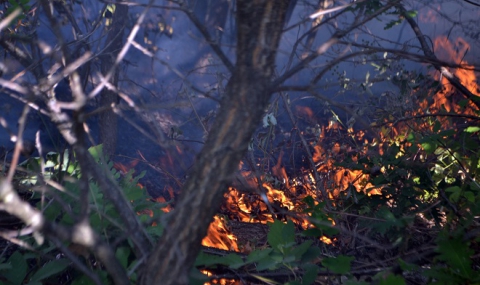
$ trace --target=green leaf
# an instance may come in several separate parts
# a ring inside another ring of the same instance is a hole
[[[277,258],[270,256],[268,256],[263,259],[258,261],[256,269],[258,270],[256,271],[262,271],[267,269],[272,270],[277,268],[281,262],[281,258],[280,260]]]
[[[321,252],[322,252],[320,248],[315,246],[312,246],[303,254],[302,259],[301,261],[305,263],[307,262],[311,262],[318,258],[321,254]]]
[[[382,218],[388,221],[396,221],[396,219],[392,212],[386,207],[383,207],[378,211],[377,216],[378,217]]]
[[[433,284],[446,285],[457,284],[461,285],[465,284],[465,280],[463,280],[460,277],[453,274],[448,269],[442,268],[435,268],[435,267],[428,270],[426,270],[423,274],[424,276],[437,280],[437,282]]]
[[[99,162],[103,156],[103,146],[104,145],[100,144],[99,145],[91,147],[88,150],[91,155],[92,155],[95,160],[95,161]]]
[[[147,227],[146,230],[146,231],[150,236],[155,237],[161,237],[163,233],[164,227],[160,225],[156,225],[156,226]]]
[[[0,263],[0,271],[7,270],[8,270],[12,269],[12,265],[8,263]]]
[[[413,18],[417,17],[418,13],[418,11],[416,10],[408,10],[410,11],[406,11],[406,15],[411,18]]]
[[[265,258],[274,250],[271,248],[265,248],[267,249],[258,250],[258,249],[253,251],[248,255],[247,260],[248,263],[253,263]]]
[[[72,283],[72,285],[95,285],[95,284],[91,279],[84,275],[80,276],[80,277],[75,279]]]
[[[415,142],[415,134],[413,133],[409,133],[407,137],[407,141],[410,142]]]
[[[454,202],[458,202],[458,201],[460,197],[461,192],[461,188],[458,186],[452,186],[445,189],[446,192],[452,193],[449,198]]]
[[[116,8],[115,4],[108,4],[107,9],[104,11],[103,16],[106,20],[105,24],[107,27],[111,25],[112,21],[113,15],[115,12]]]
[[[124,189],[126,198],[130,201],[136,201],[140,199],[145,197],[143,190],[138,187],[130,187],[132,188]]]
[[[383,285],[404,285],[406,284],[404,278],[401,276],[396,275],[392,274],[389,274],[389,275],[383,278],[381,277],[379,278],[379,282],[376,284]]]
[[[314,208],[315,206],[315,200],[312,196],[308,196],[303,199],[303,202],[308,205],[308,208]]]
[[[324,234],[323,233],[320,229],[316,228],[313,228],[305,230],[302,232],[302,236],[309,237],[320,237]]]
[[[391,21],[385,25],[384,30],[386,30],[390,29],[395,26],[401,23],[403,21],[401,20],[395,20]]]
[[[433,142],[424,142],[421,144],[423,148],[427,153],[427,154],[431,154],[436,150],[437,146],[437,144]]]
[[[466,193],[465,191],[463,195],[469,202],[474,203],[475,203],[475,195],[474,193],[470,191],[466,191]]]
[[[468,278],[473,277],[473,273],[471,267],[471,261],[470,256],[474,254],[474,250],[470,249],[468,243],[463,242],[461,239],[441,239],[438,243],[438,250],[439,254],[438,259],[442,260],[452,267],[454,270],[459,272],[462,277]]]
[[[209,277],[202,273],[197,269],[193,267],[189,274],[189,283],[187,284],[196,285],[203,285],[207,282],[209,281]]]
[[[241,257],[238,255],[232,253],[222,257],[220,260],[220,264],[222,264],[228,266],[233,269],[237,269],[244,265],[245,263]]]
[[[338,229],[334,228],[332,224],[331,220],[328,219],[328,216],[323,213],[319,213],[317,212],[312,215],[313,220],[315,221],[313,222],[316,227],[322,231],[322,233],[320,236],[325,234],[328,235],[334,235],[338,234]]]
[[[269,224],[270,230],[267,236],[268,244],[277,249],[282,250],[283,247],[291,245],[295,242],[295,228],[293,222],[289,221],[285,224],[278,220],[275,220],[274,223]]]
[[[10,257],[7,262],[7,263],[11,265],[11,270],[2,272],[2,276],[8,280],[12,285],[21,284],[22,284],[25,278],[27,271],[27,264],[25,259],[23,255],[17,251],[10,256]]]
[[[209,267],[215,264],[220,264],[221,257],[209,254],[207,254],[202,251],[201,251],[197,257],[195,263],[195,265],[196,267],[201,266]]]
[[[480,127],[476,126],[469,126],[471,127],[467,127],[465,130],[465,132],[471,133],[480,131]]]
[[[411,272],[409,271],[414,271],[418,269],[418,266],[414,264],[408,263],[401,259],[398,260],[398,261],[400,268],[404,271]]]
[[[476,191],[480,191],[480,187],[478,183],[475,181],[473,181],[469,183],[469,185],[471,189],[471,190]]]
[[[320,270],[320,269],[317,265],[313,264],[305,264],[301,267],[304,271],[305,272],[302,279],[302,285],[309,285],[314,283]]]
[[[58,259],[47,263],[34,274],[30,280],[30,282],[35,282],[43,280],[56,274],[61,272],[70,265],[70,262],[66,259]]]
[[[131,251],[130,248],[126,247],[119,247],[116,251],[115,255],[123,267],[126,268],[128,267],[128,258],[129,256]]]
[[[283,239],[285,242],[285,244],[290,244],[295,243],[295,228],[294,224],[290,219],[284,226],[282,230],[282,235]]]
[[[354,257],[339,255],[338,257],[334,258],[332,258],[328,257],[322,260],[322,265],[328,269],[332,272],[338,274],[348,274],[351,269],[351,263],[354,259]]]
[[[300,260],[302,257],[308,250],[313,242],[314,241],[308,240],[310,241],[307,241],[294,248],[289,254],[294,255],[296,260]]]

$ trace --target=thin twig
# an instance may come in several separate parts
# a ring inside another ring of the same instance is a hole
[[[480,109],[480,103],[477,99],[478,97],[465,87],[456,76],[449,71],[444,65],[432,63],[432,64],[456,89],[463,94],[474,104]],[[437,62],[438,60],[430,46],[427,43],[423,34],[415,20],[411,17],[402,4],[399,2],[395,4],[397,8],[398,7],[402,14],[406,19],[409,24],[416,35],[419,42],[425,55],[429,58],[435,59]]]
[[[280,92],[280,96],[281,96],[284,103],[285,108],[289,117],[301,140],[303,146],[305,150],[306,155],[314,176],[316,184],[316,188],[321,190],[322,195],[324,200],[326,204],[327,209],[331,209],[331,203],[328,194],[326,190],[322,185],[322,180],[319,175],[314,161],[308,144],[303,136],[301,131],[299,130],[292,111],[291,112],[290,105],[284,93]]]
[[[93,98],[100,93],[100,92],[110,80],[114,75],[117,67],[126,55],[136,36],[140,29],[140,27],[143,22],[150,7],[154,1],[150,0],[149,5],[141,14],[137,20],[136,24],[135,24],[130,33],[125,44],[120,51],[117,56],[114,63],[108,72],[96,87],[88,94],[87,98]]]

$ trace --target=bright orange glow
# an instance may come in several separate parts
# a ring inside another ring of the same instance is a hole
[[[226,227],[224,219],[214,215],[214,221],[210,224],[207,235],[202,241],[202,245],[232,251],[239,251],[236,237],[232,234],[230,232]]]
[[[240,281],[223,279],[218,279],[220,280],[214,280],[211,282],[207,282],[203,284],[206,285],[211,285],[215,284],[226,285],[238,285],[242,284]],[[212,276],[211,272],[210,272],[207,270],[201,270],[201,272],[207,276]]]
[[[328,244],[332,244],[333,242],[331,239],[325,236],[322,236],[320,239],[323,243]]]
[[[478,96],[479,94],[477,93],[478,87],[476,80],[476,76],[473,70],[473,66],[466,64],[462,61],[463,57],[470,48],[469,44],[464,39],[459,38],[453,43],[448,40],[445,36],[440,36],[434,40],[435,53],[439,59],[458,64],[464,64],[465,68],[457,68],[453,70],[450,70],[470,92]],[[464,114],[472,114],[472,110],[478,109],[470,102],[468,106],[470,110],[465,110],[457,103],[461,100],[465,99],[464,96],[455,95],[456,93],[454,88],[444,76],[440,77],[439,72],[435,73],[435,78],[440,80],[443,87],[441,91],[433,95],[434,102],[430,108],[436,110],[441,110],[443,106],[447,112],[453,111]],[[424,102],[422,107],[426,107]]]
[[[165,203],[165,204],[167,203],[166,199],[162,196],[160,196],[156,198],[156,202],[161,203]],[[171,205],[169,204],[167,204],[166,207],[162,208],[161,210],[166,213],[170,212],[172,209]]]
[[[272,172],[276,177],[284,182],[287,188],[290,188],[289,181],[285,168],[282,165],[282,163],[283,151],[280,151],[279,157],[277,163],[273,168],[272,166]]]
[[[259,177],[252,171],[245,171],[242,161],[239,166],[242,189],[230,188],[224,196],[225,200],[221,210],[222,216],[215,216],[209,227],[207,236],[202,240],[202,245],[230,251],[239,251],[237,239],[228,227],[228,220],[244,222],[265,224],[281,217],[287,212],[294,213],[292,220],[305,230],[314,227],[307,215],[302,210],[306,207],[301,200],[309,195],[317,203],[324,198],[318,188],[327,189],[328,197],[337,203],[343,194],[349,195],[349,191],[363,192],[367,195],[382,195],[382,186],[375,186],[369,182],[371,176],[387,175],[389,168],[361,164],[362,158],[380,156],[384,155],[388,148],[394,144],[398,147],[398,153],[392,153],[393,158],[405,155],[405,148],[412,144],[398,139],[407,137],[412,128],[432,131],[432,124],[412,122],[410,125],[389,123],[378,129],[376,138],[367,140],[365,131],[345,130],[337,120],[331,119],[327,126],[320,126],[322,130],[318,138],[313,138],[309,147],[312,151],[312,157],[316,169],[308,169],[294,175],[288,173],[282,163],[284,152],[280,151],[276,162],[270,162],[269,168],[275,179],[266,171]],[[466,110],[461,108],[457,102],[463,99],[445,78],[440,78],[437,72],[437,76],[444,88],[439,92],[428,95],[432,96],[416,105],[420,107],[406,115],[422,115],[428,110],[434,112],[441,110],[454,111],[463,114],[477,110],[475,105],[468,103]],[[465,53],[469,48],[468,44],[460,38],[453,43],[449,42],[447,38],[442,36],[434,40],[436,55],[441,59],[460,64]],[[457,68],[450,71],[473,93],[479,96],[475,73],[467,68],[474,68],[465,64],[466,69]],[[314,112],[308,107],[296,106],[296,112],[311,122],[315,121]],[[164,190],[170,196],[157,198],[158,202],[165,203],[175,197],[174,188],[168,187]],[[166,168],[175,164],[171,155],[160,158],[160,165]],[[133,166],[118,164],[114,164],[117,170],[126,172]],[[238,284],[231,280],[219,280],[206,284]],[[338,241],[324,236],[319,239],[326,244],[334,244]],[[340,166],[347,159],[356,165],[350,169]],[[435,14],[425,16],[424,21],[435,21]],[[172,209],[168,204],[163,210],[168,213]],[[248,244],[242,251],[247,252],[252,249]],[[387,120],[394,121],[393,115]],[[332,225],[336,223],[331,219]],[[181,149],[176,150],[181,154]]]

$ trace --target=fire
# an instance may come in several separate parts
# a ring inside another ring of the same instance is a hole
[[[463,63],[463,56],[467,53],[470,48],[469,44],[464,39],[459,38],[453,43],[448,40],[445,36],[441,36],[435,39],[434,44],[437,56],[442,60],[447,61],[453,61],[454,63],[461,64]],[[440,74],[435,74],[436,80],[440,79],[443,89],[434,96],[434,106],[438,111],[443,105],[448,112],[453,111],[461,113],[465,113],[457,103],[460,99],[453,98],[455,92],[454,88],[445,77],[439,78]],[[476,82],[476,76],[473,70],[473,65],[464,64],[464,68],[456,68],[453,73],[470,92],[478,96],[478,86]],[[474,108],[473,103],[468,106]]]
[[[114,162],[113,168],[120,172],[120,173],[124,174],[126,173],[136,166],[139,162],[139,160],[135,159],[130,162],[131,163],[125,164],[123,164],[119,162]]]
[[[225,224],[225,220],[218,216],[214,216],[214,221],[210,224],[207,235],[202,241],[202,245],[206,246],[213,247],[229,251],[239,251],[235,236],[229,231]]]
[[[222,216],[216,215],[209,227],[207,236],[202,240],[202,245],[230,251],[240,251],[236,237],[229,228],[228,219],[248,223],[254,223],[265,224],[279,218],[283,213],[297,211],[295,220],[304,230],[313,227],[305,214],[300,211],[304,208],[302,198],[310,196],[316,199],[318,194],[317,183],[321,183],[328,191],[330,199],[337,199],[344,191],[352,191],[363,192],[369,195],[382,195],[382,187],[376,187],[368,181],[371,175],[381,175],[386,172],[385,168],[369,169],[364,165],[364,169],[350,169],[339,166],[337,162],[341,162],[348,158],[355,163],[359,163],[361,157],[383,155],[386,148],[391,143],[391,139],[401,136],[405,137],[410,130],[400,124],[395,125],[389,124],[379,130],[378,137],[369,142],[365,137],[365,132],[343,127],[340,121],[332,117],[327,126],[321,126],[321,131],[316,141],[311,142],[312,157],[317,169],[307,170],[296,178],[289,179],[285,168],[282,164],[283,151],[280,151],[276,164],[271,169],[272,175],[280,181],[280,185],[274,184],[264,172],[261,177],[255,176],[253,172],[242,170],[243,185],[246,189],[229,188],[225,196],[225,201],[222,207]],[[440,78],[438,74],[436,79],[441,81],[444,89],[431,95],[434,100],[419,102],[420,108],[412,111],[413,115],[424,114],[425,110],[435,109],[465,113],[458,104],[458,100],[454,99],[455,91],[445,78]],[[443,35],[434,41],[439,58],[452,60],[458,64],[462,62],[462,57],[469,48],[468,44],[460,37],[453,45]],[[470,91],[478,96],[478,87],[475,74],[468,64],[463,68],[458,68],[452,71]],[[296,106],[296,112],[302,114],[311,122],[315,122],[314,113],[309,107]],[[161,161],[164,166],[173,164],[172,157],[168,156]],[[126,172],[130,167],[115,163],[115,169]],[[326,244],[331,244],[335,241],[324,236],[319,239]],[[322,181],[315,181],[314,170],[322,175]],[[173,188],[167,188],[170,198],[174,198]],[[401,152],[406,144],[402,142],[399,146],[400,152],[396,155],[402,155]],[[162,203],[166,203],[166,199],[162,197],[156,200]],[[211,284],[228,284],[220,280]],[[168,213],[171,209],[169,205],[163,210]],[[430,126],[418,125],[414,128],[425,128]],[[471,111],[477,108],[473,105],[468,105]],[[344,141],[348,140],[355,143],[349,145]],[[455,50],[459,45],[461,50]]]
[[[285,182],[287,188],[290,188],[289,183],[288,177],[285,169],[282,165],[283,151],[280,151],[279,157],[276,165],[272,168],[272,172],[277,178],[282,179],[283,179],[284,184]]]
[[[160,196],[156,198],[156,202],[164,204],[166,204],[166,207],[162,208],[161,210],[165,213],[167,213],[171,211],[172,209],[171,205],[166,203],[168,202],[166,200],[163,196]]]
[[[238,285],[242,284],[240,281],[223,279],[216,279],[209,282],[203,284],[206,285],[218,284],[222,285]],[[201,270],[201,272],[207,276],[212,276],[212,273],[207,270]]]

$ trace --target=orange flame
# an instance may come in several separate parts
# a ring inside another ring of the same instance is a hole
[[[466,113],[471,114],[473,109],[474,110],[478,109],[470,102],[468,110],[462,110],[458,102],[465,98],[462,96],[454,96],[455,92],[454,88],[448,81],[446,77],[440,77],[439,73],[435,74],[435,78],[440,80],[443,87],[441,91],[433,95],[434,103],[430,107],[440,111],[443,106],[447,112],[453,111],[466,114]],[[439,36],[434,41],[434,45],[437,57],[442,60],[461,64],[464,56],[470,48],[469,44],[464,39],[459,38],[453,43],[448,40],[446,36]],[[464,68],[457,68],[452,72],[469,91],[478,96],[478,86],[476,82],[476,76],[473,70],[473,66],[464,63]],[[426,107],[424,102],[422,108]]]
[[[214,215],[214,221],[210,224],[207,235],[202,241],[202,245],[206,246],[213,247],[229,251],[239,251],[236,237],[232,234],[230,232],[226,227],[224,219]]]

